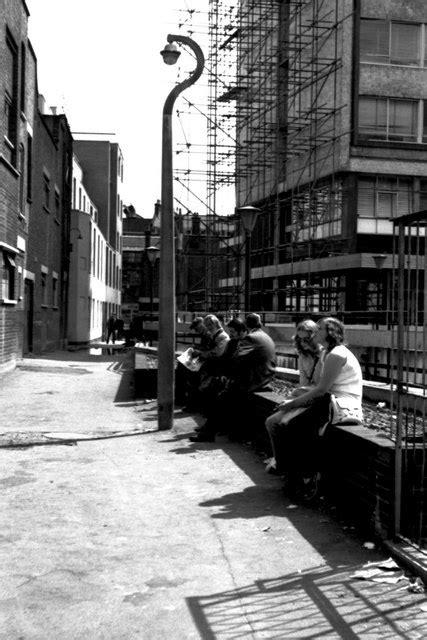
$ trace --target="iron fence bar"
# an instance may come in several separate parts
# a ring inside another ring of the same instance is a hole
[[[404,361],[403,357],[404,337],[404,289],[405,245],[405,228],[403,222],[399,222],[398,229],[398,285],[397,304],[398,308],[397,343],[397,373],[396,388],[397,392],[396,425],[395,462],[395,468],[394,489],[395,493],[394,500],[394,534],[399,535],[401,528],[401,507],[402,485],[402,427],[403,409],[402,405],[403,383],[403,371]]]

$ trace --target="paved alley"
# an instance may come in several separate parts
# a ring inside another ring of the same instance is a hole
[[[174,427],[170,432],[156,432],[156,403],[133,399],[131,353],[96,356],[84,352],[60,353],[22,360],[16,370],[0,377],[0,451],[2,502],[0,561],[0,640],[193,640],[336,638],[427,638],[427,595],[408,591],[406,580],[390,584],[350,577],[368,563],[388,558],[380,549],[367,549],[362,539],[327,514],[289,502],[282,493],[279,479],[264,474],[264,464],[249,446],[220,439],[214,444],[192,444],[187,440],[195,419],[177,409]]]

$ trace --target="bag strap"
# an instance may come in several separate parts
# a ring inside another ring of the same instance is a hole
[[[312,369],[310,375],[308,379],[308,383],[311,384],[314,374],[317,364],[319,360],[319,356],[317,354],[314,358],[313,368]]]

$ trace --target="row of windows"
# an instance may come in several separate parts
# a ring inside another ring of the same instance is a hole
[[[422,24],[372,19],[361,19],[360,24],[360,60],[364,62],[427,67],[427,53],[426,40],[427,24]]]
[[[81,186],[77,187],[77,182],[76,178],[73,178],[72,203],[73,209],[77,209],[82,212],[89,213],[90,217],[96,222],[98,222],[98,212],[84,192]],[[77,204],[77,193],[78,195],[78,207]]]
[[[394,142],[417,143],[427,143],[427,100],[412,100],[396,98],[368,96],[360,96],[359,101],[358,133],[360,138],[371,140],[380,140]]]
[[[19,58],[19,49],[10,31],[6,28],[5,49],[5,64],[2,70],[4,74],[4,101],[3,105],[5,126],[5,134],[3,142],[3,152],[6,159],[15,167],[18,161],[18,114],[19,108],[23,114],[26,110],[26,47],[25,43],[21,43],[20,61]]]
[[[417,66],[427,66],[426,33],[427,25],[407,22],[394,22],[396,21],[361,19],[360,24],[360,61],[365,62],[372,62],[386,64],[393,64]]]

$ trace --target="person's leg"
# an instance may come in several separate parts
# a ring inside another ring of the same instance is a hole
[[[202,442],[206,441],[210,442],[215,441],[215,435],[220,432],[221,433],[227,428],[228,422],[228,408],[231,401],[226,391],[223,391],[216,396],[216,401],[210,403],[205,409],[205,413],[207,419],[203,426],[198,431],[197,436],[191,436],[189,440],[196,442]]]
[[[283,428],[280,422],[283,417],[283,412],[277,411],[267,418],[265,424],[270,440],[272,450],[275,461],[275,469],[280,475],[283,464],[281,454],[282,447],[278,445],[282,434]]]
[[[290,421],[289,427],[292,431],[291,436],[292,460],[293,474],[303,482],[297,482],[297,490],[298,496],[304,499],[311,499],[317,496],[319,491],[320,474],[323,468],[322,459],[321,439],[319,435],[319,430],[329,419],[329,395],[325,393],[323,397],[316,399],[306,411]]]

